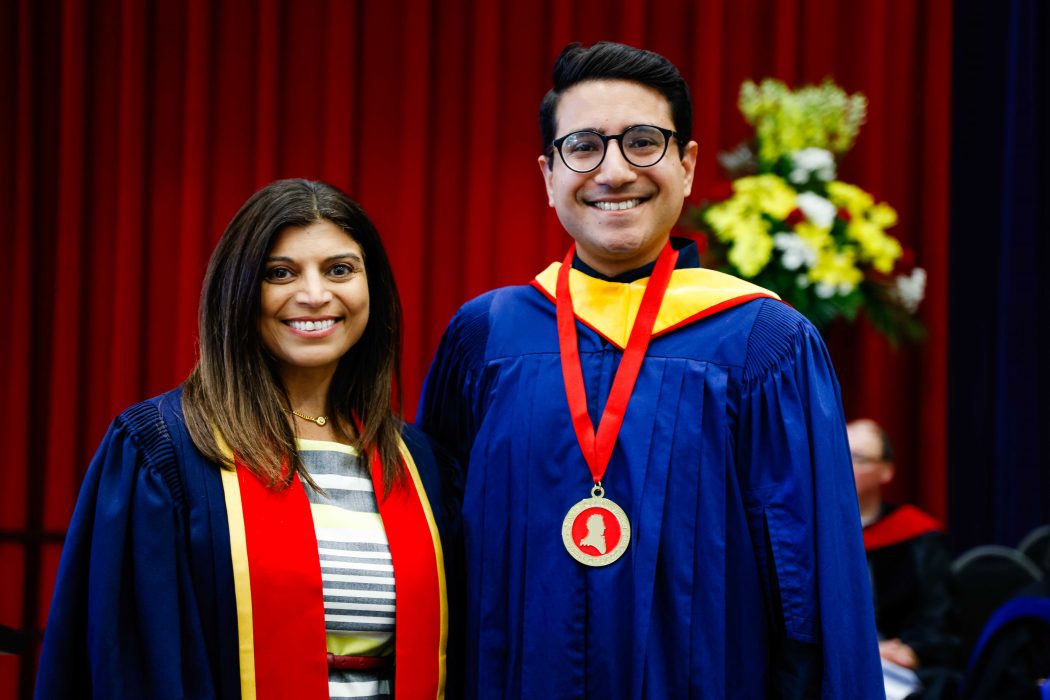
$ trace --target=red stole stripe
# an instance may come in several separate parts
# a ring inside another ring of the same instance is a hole
[[[236,471],[240,489],[248,556],[254,637],[256,696],[259,700],[293,698],[329,698],[325,626],[319,554],[309,501],[297,475],[289,487],[279,490],[267,489],[250,470],[238,461]]]
[[[902,505],[888,515],[880,519],[863,529],[864,546],[866,551],[871,551],[909,540],[925,533],[944,530],[937,520],[915,507],[908,505]]]
[[[371,472],[379,509],[384,525],[394,565],[396,604],[395,667],[394,696],[400,700],[443,697],[443,670],[444,662],[442,636],[441,601],[442,596],[439,569],[443,564],[437,560],[433,531],[422,503],[421,485],[406,460],[401,482],[386,495],[384,487],[381,466],[377,452],[372,451]]]
[[[269,490],[238,460],[235,475],[240,513],[231,515],[231,547],[238,528],[233,527],[236,515],[242,517],[250,593],[245,629],[253,629],[250,639],[240,641],[253,647],[254,671],[242,669],[242,694],[252,698],[328,698],[328,672],[321,570],[311,508],[304,489],[297,475],[290,486],[279,491]],[[443,572],[438,535],[415,464],[402,443],[404,478],[386,498],[377,456],[372,457],[371,471],[380,514],[383,520],[395,570],[396,613],[395,656],[395,698],[444,698],[445,641],[447,630]],[[238,597],[238,617],[240,621],[242,602]],[[235,562],[235,577],[240,576]]]

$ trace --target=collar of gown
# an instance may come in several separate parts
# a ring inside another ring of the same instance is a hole
[[[777,295],[761,287],[723,273],[696,267],[681,267],[674,271],[654,326],[653,335],[657,336],[732,307],[757,298],[780,299]],[[578,320],[621,349],[625,347],[651,273],[651,265],[621,275],[614,279],[601,279],[578,269],[575,261],[569,280],[575,315]],[[552,302],[556,301],[556,281],[561,262],[554,262],[538,275],[531,283]],[[688,264],[688,244],[683,250]],[[646,276],[634,278],[634,272],[640,272]]]

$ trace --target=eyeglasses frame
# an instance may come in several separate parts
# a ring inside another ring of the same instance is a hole
[[[633,167],[644,168],[653,167],[663,160],[669,147],[672,137],[677,139],[679,135],[676,131],[653,125],[645,124],[637,124],[629,127],[619,134],[606,135],[592,129],[586,129],[574,131],[552,141],[549,148],[557,151],[564,165],[572,171],[577,173],[584,174],[592,172],[601,166],[608,152],[608,142],[615,139],[624,160]],[[629,131],[642,127],[657,129],[665,138],[664,149],[660,156],[654,162],[647,165],[640,165],[633,162],[627,155],[623,146],[623,138]],[[580,133],[588,133],[593,134],[601,140],[603,147],[601,158],[593,167],[586,170],[579,170],[569,165],[562,152],[561,147],[565,140],[571,136]]]
[[[851,452],[851,461],[855,470],[864,471],[871,471],[888,462],[883,455],[876,456],[864,455]]]

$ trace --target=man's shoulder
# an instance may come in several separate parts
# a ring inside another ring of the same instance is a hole
[[[542,295],[531,285],[512,285],[497,288],[481,294],[464,303],[454,315],[449,324],[450,329],[464,330],[482,325],[487,326],[496,318],[513,318],[516,313],[534,309],[542,300]]]
[[[730,365],[744,366],[759,374],[768,366],[774,366],[797,351],[800,343],[819,334],[807,318],[779,299],[763,296],[758,296],[735,304],[728,304],[709,313],[686,318],[683,322],[671,324],[654,335],[674,338],[688,347],[696,342],[696,334],[703,336],[701,344],[710,359]],[[544,319],[553,322],[555,307],[547,295],[534,284],[499,287],[477,296],[462,305],[449,323],[449,337],[473,345],[485,345],[494,332],[498,337],[519,337],[521,328],[529,327],[536,334],[543,326],[536,323]]]
[[[886,503],[878,521],[885,522],[891,520],[908,526],[921,532],[942,532],[944,528],[942,523],[932,515],[912,504],[904,504]]]
[[[537,296],[537,290],[530,284],[521,284],[517,285],[509,285],[496,288],[483,293],[465,302],[460,308],[460,312],[466,312],[470,314],[488,313],[494,304],[514,304],[534,300]]]
[[[542,302],[542,295],[531,287],[523,285],[496,288],[471,299],[460,306],[448,323],[436,361],[443,365],[476,366],[485,361],[490,341],[493,335],[500,337],[507,335],[509,329],[535,326],[535,311]]]
[[[750,328],[754,343],[774,343],[779,339],[794,338],[811,333],[818,333],[810,320],[787,303],[779,300],[764,298],[751,301],[748,305],[754,313],[753,322]]]
[[[890,551],[894,548],[908,548],[929,543],[936,545],[943,541],[943,526],[937,519],[912,505],[886,505],[878,520],[863,529],[865,548],[870,554],[881,550]]]
[[[722,313],[723,323],[733,326],[741,339],[745,377],[760,378],[770,372],[794,363],[801,354],[815,348],[823,348],[823,340],[811,321],[788,304],[777,299],[758,298]]]

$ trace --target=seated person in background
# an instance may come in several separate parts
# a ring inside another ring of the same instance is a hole
[[[847,424],[868,565],[872,583],[881,658],[916,671],[928,690],[941,685],[946,668],[955,664],[959,641],[946,631],[946,620],[951,609],[949,588],[950,558],[943,540],[942,525],[932,517],[910,505],[893,505],[882,502],[882,489],[894,476],[892,447],[884,430],[872,420],[862,419]]]

